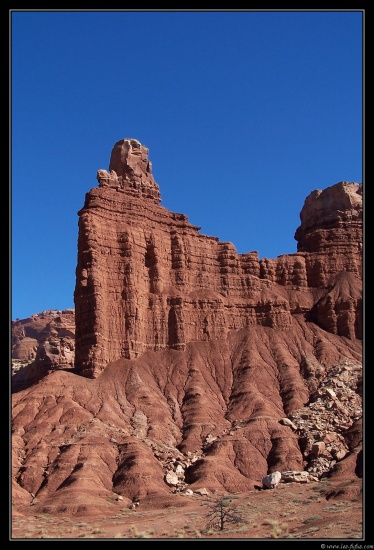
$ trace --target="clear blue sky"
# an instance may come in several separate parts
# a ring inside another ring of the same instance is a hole
[[[97,185],[96,170],[108,168],[112,146],[121,138],[133,137],[149,148],[154,177],[160,188],[163,207],[187,215],[191,223],[201,226],[201,233],[232,242],[239,253],[257,250],[261,259],[296,252],[297,243],[294,239],[304,201],[311,191],[325,188],[343,180],[361,182],[363,177],[362,141],[363,99],[362,43],[364,11],[133,11],[13,10],[9,12],[11,28],[10,59],[11,97],[11,319],[24,318],[47,309],[74,308],[75,269],[77,261],[78,211],[83,205],[86,192]]]

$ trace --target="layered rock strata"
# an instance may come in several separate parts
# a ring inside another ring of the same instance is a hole
[[[75,356],[75,309],[60,310],[47,310],[25,319],[12,321],[11,331],[12,341],[12,390],[21,389],[35,382],[50,372],[57,369],[73,369]]]
[[[297,229],[298,253],[260,260],[256,252],[238,255],[233,245],[201,234],[183,214],[172,213],[160,205],[160,191],[153,178],[147,149],[136,140],[126,139],[115,144],[108,171],[98,171],[99,186],[87,193],[84,207],[79,214],[78,262],[75,295],[75,369],[65,369],[61,353],[55,353],[37,383],[14,392],[12,402],[12,476],[14,505],[21,511],[33,505],[35,513],[112,513],[113,501],[127,504],[152,496],[205,494],[253,490],[270,473],[281,472],[281,482],[317,480],[324,477],[361,480],[362,468],[362,185],[345,181],[307,196],[301,215],[301,226]],[[14,349],[21,361],[36,361],[39,334],[26,329],[46,322],[36,315],[31,321],[14,324]],[[63,332],[53,332],[55,352],[65,336]],[[63,325],[54,316],[49,329]]]
[[[166,349],[185,350],[187,342],[225,340],[229,332],[253,325],[290,330],[292,315],[300,314],[332,333],[351,339],[362,338],[362,302],[360,280],[362,276],[362,185],[343,181],[322,191],[313,191],[306,200],[301,213],[301,224],[294,235],[298,242],[298,252],[271,260],[258,258],[257,252],[238,254],[233,244],[199,233],[200,228],[189,223],[187,216],[171,212],[159,204],[161,199],[158,185],[154,181],[147,148],[134,139],[124,139],[114,145],[108,171],[98,170],[99,185],[87,193],[83,209],[79,213],[78,263],[75,294],[76,324],[76,371],[89,377],[96,377],[110,362],[122,358],[135,358],[146,352]]]

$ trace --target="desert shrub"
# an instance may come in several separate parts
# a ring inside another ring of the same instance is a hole
[[[278,538],[285,537],[288,533],[288,524],[286,523],[280,523],[276,520],[269,519],[264,521],[265,526],[266,525],[270,525],[272,528],[270,532],[270,537],[273,538]]]
[[[244,522],[243,518],[232,503],[232,499],[229,497],[222,497],[215,500],[204,501],[204,505],[208,510],[205,516],[208,521],[206,525],[206,530],[213,529],[223,530],[230,524],[238,524]]]

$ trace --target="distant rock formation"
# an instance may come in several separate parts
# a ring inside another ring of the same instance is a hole
[[[137,358],[145,352],[167,349],[185,350],[188,342],[224,340],[230,331],[254,325],[290,330],[292,316],[301,314],[329,332],[351,339],[362,338],[362,305],[361,290],[362,264],[362,184],[342,182],[321,191],[313,191],[306,200],[301,213],[301,224],[294,235],[298,242],[298,252],[273,259],[258,259],[257,251],[238,255],[233,244],[200,234],[199,227],[191,225],[185,215],[173,213],[160,205],[160,191],[152,176],[147,148],[134,139],[125,139],[116,143],[111,154],[109,172],[98,170],[99,186],[87,193],[84,207],[79,213],[78,263],[75,296],[76,324],[76,368],[79,373],[94,378],[111,362],[121,358]]]
[[[75,356],[75,314],[74,309],[67,309],[62,311],[54,310],[48,310],[34,315],[26,319],[12,321],[11,331],[12,339],[12,389],[21,389],[35,382],[50,372],[57,369],[73,369]]]

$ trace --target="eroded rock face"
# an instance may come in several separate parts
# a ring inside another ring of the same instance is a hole
[[[124,139],[114,145],[109,166],[110,173],[100,170],[98,176],[100,186],[87,193],[84,207],[79,213],[79,232],[77,278],[75,293],[76,317],[76,369],[87,377],[96,377],[110,362],[122,358],[136,358],[145,352],[167,349],[185,350],[188,342],[226,339],[229,332],[253,325],[289,330],[292,316],[298,313],[308,317],[328,331],[351,339],[362,338],[362,300],[361,296],[362,252],[362,190],[360,184],[342,182],[324,191],[315,191],[307,199],[301,214],[301,227],[296,231],[299,253],[259,261],[257,252],[238,254],[233,244],[200,234],[199,228],[189,223],[185,215],[172,213],[159,204],[160,198],[159,189],[152,176],[147,149],[136,140]]]
[[[67,309],[62,311],[54,310],[49,310],[33,315],[27,319],[12,321],[12,383],[13,389],[19,389],[35,382],[50,371],[57,369],[73,369],[75,356],[75,309]]]
[[[280,471],[283,481],[308,481],[329,474],[360,479],[362,395],[362,312],[361,251],[354,238],[358,237],[360,184],[338,184],[327,192],[313,192],[306,202],[300,220],[298,253],[259,261],[256,251],[238,255],[233,244],[200,234],[184,215],[173,213],[161,206],[158,186],[153,180],[147,149],[133,139],[119,141],[113,149],[109,169],[98,173],[99,186],[87,193],[84,207],[79,213],[78,261],[75,295],[76,340],[74,369],[57,368],[63,364],[56,339],[62,344],[67,334],[60,332],[40,339],[40,317],[14,324],[14,351],[22,361],[49,360],[49,366],[39,377],[39,383],[14,393],[12,407],[13,494],[19,509],[33,505],[36,513],[62,513],[109,512],[112,500],[122,496],[126,504],[148,496],[187,493],[210,494],[215,491],[250,491],[268,475]],[[39,331],[25,330],[37,323]],[[53,317],[52,327],[60,326]]]
[[[148,149],[135,139],[124,139],[117,142],[114,146],[111,155],[109,169],[109,173],[105,170],[98,170],[97,177],[99,183],[99,187],[108,187],[124,191],[129,194],[151,200],[157,203],[161,201],[159,188],[152,175],[152,166],[148,158]]]
[[[361,277],[362,269],[362,208],[362,184],[343,181],[325,189],[312,191],[306,199],[300,215],[301,223],[300,227],[296,230],[295,237],[298,242],[298,251],[317,253],[326,252],[332,252],[331,257],[325,259],[324,264],[329,268],[325,270],[328,274],[340,271],[357,272]],[[341,255],[346,255],[345,259],[341,259]]]
[[[289,344],[312,349],[312,335],[304,345],[302,329],[294,325],[295,339],[261,336],[262,327],[252,327],[248,334],[237,334],[233,356],[228,346],[218,342],[188,344],[186,351],[166,350],[131,360],[123,359],[109,365],[98,379],[88,379],[67,371],[57,370],[46,376],[36,385],[13,396],[12,438],[14,487],[18,508],[33,503],[36,513],[63,513],[67,510],[83,514],[97,507],[106,510],[108,498],[119,495],[129,499],[204,489],[210,491],[250,491],[270,472],[306,472],[305,480],[316,479],[330,468],[345,464],[350,452],[354,452],[361,443],[357,418],[361,413],[358,397],[353,391],[360,368],[352,359],[331,367],[307,406],[302,405],[310,399],[296,363],[287,367],[281,361],[282,350]],[[292,425],[283,425],[285,409],[291,407]],[[278,363],[263,353],[268,345],[275,353]],[[344,377],[354,372],[351,385]],[[332,388],[336,396],[335,402],[328,391]],[[315,443],[324,442],[315,453]],[[351,469],[351,477],[359,476]]]

